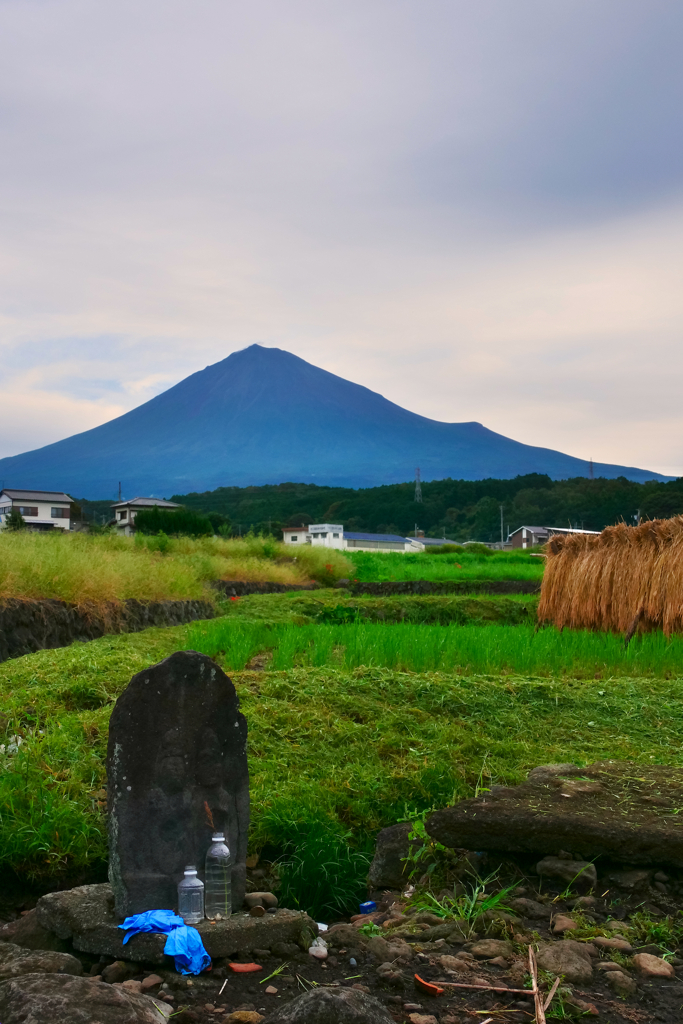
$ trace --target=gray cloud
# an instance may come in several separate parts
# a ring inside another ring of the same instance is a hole
[[[450,421],[476,419],[513,437],[587,457],[683,473],[679,403],[683,301],[680,297],[683,145],[677,126],[683,81],[677,50],[683,10],[668,1],[597,0],[479,0],[352,0],[148,1],[2,0],[0,17],[0,404],[6,413],[0,455],[8,455],[79,431],[139,404],[193,371],[255,341],[286,348],[425,415]]]

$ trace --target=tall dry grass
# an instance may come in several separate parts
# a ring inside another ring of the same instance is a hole
[[[233,540],[218,538],[145,538],[138,534],[135,539],[106,534],[100,535],[25,532],[13,533],[2,531],[0,535],[0,598],[40,599],[51,598],[82,604],[122,601],[131,598],[150,601],[169,599],[210,599],[216,595],[209,585],[212,580],[227,579],[289,583],[307,583],[313,578],[330,583],[350,572],[352,567],[340,553],[309,548],[293,554],[282,544],[256,537]]]
[[[671,519],[654,520],[633,528],[622,524],[607,528],[597,537],[577,535],[555,536],[549,543],[538,611],[539,622],[551,622],[559,627],[584,628],[622,632],[629,639],[634,632],[661,629],[668,636],[683,631],[683,515]]]

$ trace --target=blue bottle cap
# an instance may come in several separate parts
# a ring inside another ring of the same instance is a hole
[[[359,905],[359,910],[361,914],[368,914],[373,913],[377,908],[377,904],[373,901],[367,901]]]

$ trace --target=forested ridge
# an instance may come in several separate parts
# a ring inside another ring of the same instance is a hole
[[[422,503],[416,503],[414,482],[363,489],[338,488],[296,483],[247,487],[222,487],[212,491],[172,496],[172,500],[196,511],[219,513],[229,519],[234,533],[252,530],[277,534],[283,525],[317,522],[339,522],[348,530],[411,534],[417,526],[433,537],[446,536],[457,541],[500,539],[500,504],[503,508],[504,534],[523,525],[572,526],[596,531],[622,520],[633,523],[638,515],[644,518],[668,517],[683,512],[683,478],[667,482],[634,483],[624,478],[591,480],[581,477],[557,482],[542,474],[532,474],[511,479],[459,480],[447,479],[422,483]]]

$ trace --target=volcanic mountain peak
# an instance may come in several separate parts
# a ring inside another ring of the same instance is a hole
[[[0,475],[6,485],[61,490],[93,498],[112,496],[120,480],[128,493],[156,495],[289,481],[358,487],[407,481],[419,464],[423,479],[512,477],[537,471],[556,479],[590,475],[588,462],[552,450],[525,445],[496,433],[476,422],[444,423],[412,413],[367,388],[325,371],[286,351],[254,344],[192,375],[137,408],[105,424],[34,451],[0,460]],[[611,478],[622,475],[638,481],[663,478],[658,474],[634,468],[595,464],[594,474]]]

